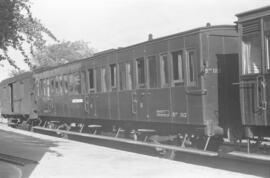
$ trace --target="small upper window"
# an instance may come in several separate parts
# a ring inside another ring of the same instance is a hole
[[[138,88],[144,88],[145,86],[145,81],[146,83],[145,76],[145,64],[143,56],[142,58],[138,58],[136,61],[137,77],[137,84]]]
[[[167,54],[164,54],[160,56],[160,73],[161,81],[161,85],[162,89],[164,87],[168,87],[169,85],[169,78],[168,65],[169,67],[168,63],[168,59]]]
[[[111,85],[111,89],[114,90],[115,90],[117,85],[116,84],[116,79],[117,73],[116,68],[116,64],[111,64],[110,67],[110,72],[111,80],[110,81]]]
[[[195,55],[194,51],[188,51],[187,56],[188,57],[187,62],[187,72],[188,70],[187,75],[188,73],[187,80],[187,84],[190,85],[194,86],[195,84]]]
[[[184,64],[183,55],[182,51],[176,51],[178,52],[173,52],[172,55],[172,62],[173,74],[173,78],[175,85],[180,84],[178,83],[183,83],[184,81]]]
[[[157,86],[157,63],[156,58],[155,56],[152,56],[148,57],[148,64],[149,80],[149,88],[156,88]]]

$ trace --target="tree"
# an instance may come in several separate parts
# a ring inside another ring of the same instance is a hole
[[[41,23],[38,19],[32,17],[32,14],[30,10],[30,4],[29,0],[0,0],[0,60],[7,60],[9,63],[11,65],[17,69],[19,69],[15,63],[8,54],[8,49],[13,48],[20,51],[20,52],[24,58],[24,62],[28,64],[30,68],[33,67],[30,61],[27,51],[24,46],[26,42],[29,46],[29,50],[32,55],[35,48],[40,49],[44,47],[46,41],[44,38],[44,34],[57,41],[56,37],[45,27]]]
[[[95,50],[93,48],[89,48],[88,43],[83,41],[78,41],[72,42],[68,41],[64,41],[62,42],[57,44],[53,44],[45,47],[34,52],[33,58],[33,62],[36,62],[38,66],[53,66],[66,63],[69,62],[85,58],[92,56]]]

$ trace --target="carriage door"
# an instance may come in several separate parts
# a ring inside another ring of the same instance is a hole
[[[184,78],[185,68],[183,55],[183,51],[176,51],[171,53],[172,59],[172,78],[171,97],[171,114],[173,121],[173,122],[182,123],[187,123],[186,95],[184,84]]]
[[[144,58],[143,57],[141,58],[136,59],[136,67],[137,89],[138,87],[137,92],[132,94],[132,100],[133,98],[132,104],[135,106],[132,106],[133,112],[134,112],[136,108],[137,115],[137,119],[140,120],[145,120],[149,119],[148,110],[148,101],[147,97],[149,94],[149,93],[146,88],[146,63]]]
[[[95,100],[96,82],[95,83],[96,76],[95,78],[96,74],[96,70],[94,69],[88,69],[88,73],[89,87],[89,94],[86,98],[86,102],[85,102],[88,114],[89,117],[91,118],[95,118],[96,116],[96,109]]]

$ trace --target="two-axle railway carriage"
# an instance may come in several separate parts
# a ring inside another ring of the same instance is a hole
[[[0,95],[1,101],[0,99],[1,104],[0,107],[2,116],[6,118],[17,119],[26,119],[36,106],[35,100],[34,85],[34,80],[32,74],[32,72],[28,72],[21,74],[11,78],[5,80],[0,83]]]
[[[269,74],[270,68],[270,6],[262,8],[242,13],[237,15],[238,19],[238,26],[240,34],[241,42],[241,63],[240,82],[241,100],[242,122],[246,129],[246,136],[250,137],[257,136],[269,136],[270,134],[270,88],[270,72]]]
[[[52,69],[34,73],[35,80],[36,78],[39,114],[44,119],[58,120],[69,123],[77,121],[86,124],[98,123],[105,128],[109,125],[127,129],[146,128],[168,133],[197,133],[209,135],[221,134],[220,124],[223,128],[228,128],[232,125],[240,123],[239,100],[238,86],[231,85],[238,82],[238,35],[234,26],[209,26],[199,28],[157,39],[150,39],[145,42],[124,48],[120,48],[99,53],[90,58],[56,67]]]

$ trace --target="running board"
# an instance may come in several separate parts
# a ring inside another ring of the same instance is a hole
[[[139,141],[130,140],[121,138],[105,136],[90,134],[83,133],[73,132],[68,131],[51,129],[40,127],[33,127],[33,131],[36,132],[41,131],[54,132],[58,134],[63,133],[70,135],[74,135],[79,136],[92,138],[99,139],[107,140],[111,141],[115,141],[123,143],[138,145],[151,147],[155,148],[159,148],[171,150],[188,153],[192,154],[196,154],[198,155],[214,157],[218,156],[218,153],[216,152],[199,150],[191,148],[183,148],[169,145],[157,144],[150,143]]]
[[[266,155],[259,154],[253,153],[249,154],[245,152],[233,151],[231,152],[229,152],[225,154],[221,154],[218,156],[231,159],[234,159],[246,161],[250,161],[254,162],[263,163],[269,164],[270,162],[270,156]]]

